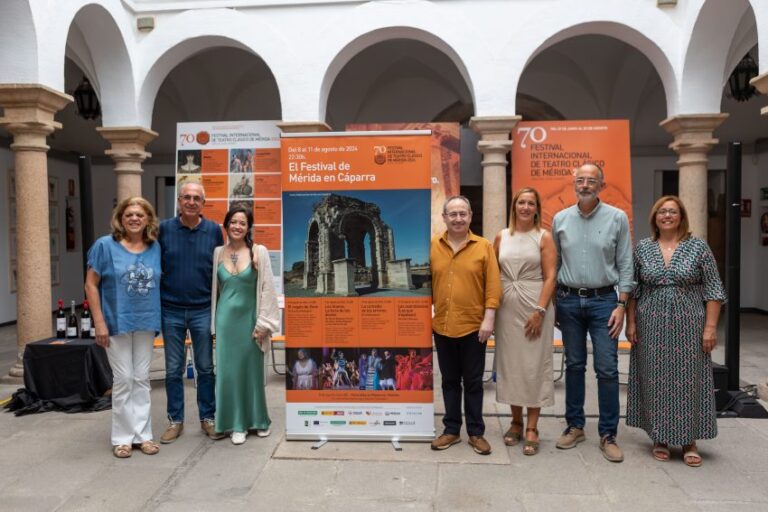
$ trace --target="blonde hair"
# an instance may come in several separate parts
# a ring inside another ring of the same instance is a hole
[[[147,218],[148,223],[144,230],[142,238],[145,243],[150,243],[157,239],[159,229],[158,222],[154,209],[150,203],[142,197],[137,196],[125,199],[118,204],[113,211],[111,219],[112,236],[116,241],[120,241],[124,239],[126,235],[126,231],[122,224],[122,217],[126,209],[130,206],[138,206],[142,208]]]
[[[510,211],[508,228],[510,233],[515,233],[516,213],[515,205],[521,195],[525,193],[530,193],[534,195],[537,210],[534,216],[534,225],[535,229],[540,230],[541,228],[541,201],[540,196],[537,190],[531,187],[524,187],[516,192],[512,200]]]
[[[671,195],[665,195],[657,200],[652,207],[649,219],[649,223],[651,230],[651,237],[653,241],[658,240],[660,232],[656,220],[657,214],[663,204],[668,201],[671,201],[676,203],[679,210],[680,218],[677,235],[679,240],[687,240],[691,235],[689,228],[689,222],[686,208],[678,196]]]

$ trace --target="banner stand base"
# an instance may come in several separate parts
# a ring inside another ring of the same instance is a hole
[[[399,442],[399,438],[392,438],[391,441],[391,443],[395,451],[402,451],[402,447]]]
[[[319,440],[311,446],[312,451],[313,450],[318,450],[328,442],[328,438],[322,438]]]

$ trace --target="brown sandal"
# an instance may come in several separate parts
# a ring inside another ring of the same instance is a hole
[[[503,437],[504,443],[507,446],[515,446],[521,441],[523,425],[519,423],[512,422],[510,427],[505,433]],[[519,427],[520,430],[513,430],[514,427]]]
[[[127,458],[131,457],[132,453],[132,448],[130,445],[126,445],[117,445],[113,447],[113,455],[118,458]]]
[[[158,444],[152,440],[148,440],[143,442],[138,446],[141,452],[147,455],[154,455],[158,453],[160,448]]]
[[[700,467],[702,464],[702,458],[698,452],[697,447],[695,443],[687,445],[683,445],[683,460],[687,466],[692,467]]]
[[[539,452],[540,440],[532,441],[526,439],[524,443],[523,450],[523,454],[527,456],[531,456],[535,455]],[[534,428],[527,428],[525,432],[534,432],[538,438],[539,434],[538,429]]]

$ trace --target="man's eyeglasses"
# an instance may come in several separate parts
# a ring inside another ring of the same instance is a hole
[[[469,212],[463,211],[455,211],[448,213],[444,213],[445,216],[451,219],[461,218],[465,218],[469,216]]]
[[[186,195],[181,195],[178,197],[184,201],[192,201],[196,203],[201,203],[204,199],[204,198],[200,196],[194,195],[184,194]]]
[[[579,178],[575,178],[575,183],[578,185],[588,184],[590,186],[596,186],[599,182],[600,181],[594,178],[590,178],[578,177]]]

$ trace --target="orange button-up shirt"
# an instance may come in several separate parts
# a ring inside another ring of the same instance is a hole
[[[447,233],[432,239],[430,250],[430,263],[432,279],[432,294],[435,313],[433,320],[433,329],[436,333],[450,337],[461,337],[479,330],[486,309],[495,309],[499,306],[501,294],[500,274],[493,246],[489,241],[470,232],[467,243],[455,254],[447,238]]]

